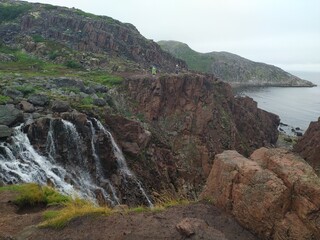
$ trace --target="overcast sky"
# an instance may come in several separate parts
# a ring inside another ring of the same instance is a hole
[[[156,1],[148,0],[33,0],[29,2],[39,2],[77,8],[90,13],[109,16],[118,20],[131,23],[147,38],[155,41],[164,40],[176,40],[186,43],[193,49],[199,52],[222,51],[231,52],[252,60],[276,65],[288,71],[296,70],[305,71],[320,71],[320,0],[160,0]]]

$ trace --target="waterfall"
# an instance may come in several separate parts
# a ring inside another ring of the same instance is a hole
[[[107,135],[112,143],[112,147],[114,154],[116,158],[119,169],[119,173],[123,176],[126,181],[131,181],[137,186],[139,190],[142,194],[150,207],[153,207],[153,205],[142,186],[141,182],[140,182],[127,166],[126,160],[121,150],[115,141],[111,133],[105,128],[104,127],[100,121],[96,119],[94,119],[99,129],[103,131],[103,133]]]
[[[95,163],[96,175],[96,179],[98,183],[107,183],[108,187],[109,187],[112,194],[113,200],[118,204],[120,203],[118,197],[117,197],[115,189],[111,182],[107,179],[105,177],[102,168],[100,159],[95,147],[96,137],[96,132],[91,121],[87,121],[88,125],[89,124],[91,132],[91,143],[92,155]]]
[[[22,132],[22,124],[14,129],[12,139],[13,144],[0,143],[0,177],[4,182],[13,184],[23,182],[36,182],[40,184],[47,184],[48,179],[62,192],[69,195],[79,194],[73,187],[73,186],[65,182],[64,179],[68,173],[63,168],[57,165],[53,164],[46,158],[37,153],[31,144],[26,134]]]
[[[35,182],[44,185],[50,183],[61,192],[71,196],[89,199],[97,203],[97,196],[102,198],[113,206],[121,203],[118,195],[122,196],[122,200],[134,196],[148,204],[153,206],[141,183],[127,166],[126,160],[121,150],[115,141],[111,133],[96,119],[87,122],[87,126],[90,131],[86,132],[85,138],[91,141],[86,145],[76,128],[71,122],[61,119],[51,119],[45,143],[45,153],[41,154],[34,149],[29,140],[27,135],[22,131],[23,125],[14,128],[10,143],[6,142],[0,142],[0,180],[8,184]],[[116,181],[104,172],[99,155],[98,142],[98,136],[103,136],[110,140],[112,147],[112,153],[115,157],[117,167],[115,174],[120,176],[120,182]],[[57,139],[62,142],[60,146],[59,143]],[[115,182],[117,187],[113,185]]]

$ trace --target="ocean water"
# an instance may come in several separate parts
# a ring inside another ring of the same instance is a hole
[[[238,89],[234,91],[235,94],[243,96],[248,96],[254,99],[258,103],[258,107],[265,110],[279,115],[281,122],[287,124],[291,127],[295,128],[297,127],[301,128],[303,133],[307,129],[311,121],[316,121],[320,116],[320,72],[290,72],[290,73],[303,79],[308,80],[318,85],[317,87],[309,88],[287,87],[254,87]]]

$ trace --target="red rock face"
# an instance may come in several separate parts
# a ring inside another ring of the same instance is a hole
[[[226,151],[216,156],[212,169],[207,181],[207,185],[201,195],[201,199],[211,199],[216,205],[221,207],[234,215],[237,220],[245,227],[251,230],[263,239],[319,239],[320,235],[320,225],[318,220],[320,215],[318,210],[320,206],[320,180],[310,166],[303,161],[303,159],[283,149],[271,149],[261,148],[253,153],[249,159],[242,156],[235,151]]]
[[[150,126],[153,137],[164,140],[175,157],[179,176],[189,183],[195,191],[199,191],[209,174],[214,156],[226,149],[235,149],[244,154],[250,154],[253,150],[262,146],[268,146],[275,143],[278,134],[277,127],[279,120],[278,116],[258,109],[256,102],[249,98],[234,98],[230,86],[210,76],[191,74],[183,75],[167,75],[154,79],[150,78],[132,79],[126,81],[123,90],[128,97],[130,107],[136,115],[143,115],[144,119]],[[164,160],[160,159],[156,161],[162,162]]]
[[[318,175],[319,175],[320,171],[320,117],[317,122],[311,122],[307,130],[303,136],[299,139],[297,144],[294,147],[294,151],[298,153],[314,168]]]

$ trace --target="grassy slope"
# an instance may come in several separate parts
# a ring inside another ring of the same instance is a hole
[[[262,82],[281,83],[287,82],[290,79],[295,78],[295,81],[299,79],[277,67],[267,64],[254,62],[231,53],[225,52],[221,52],[199,53],[193,50],[186,44],[174,41],[161,41],[157,43],[162,47],[162,49],[172,54],[176,57],[186,61],[191,70],[213,74],[229,82],[235,82],[246,83],[250,81]]]

